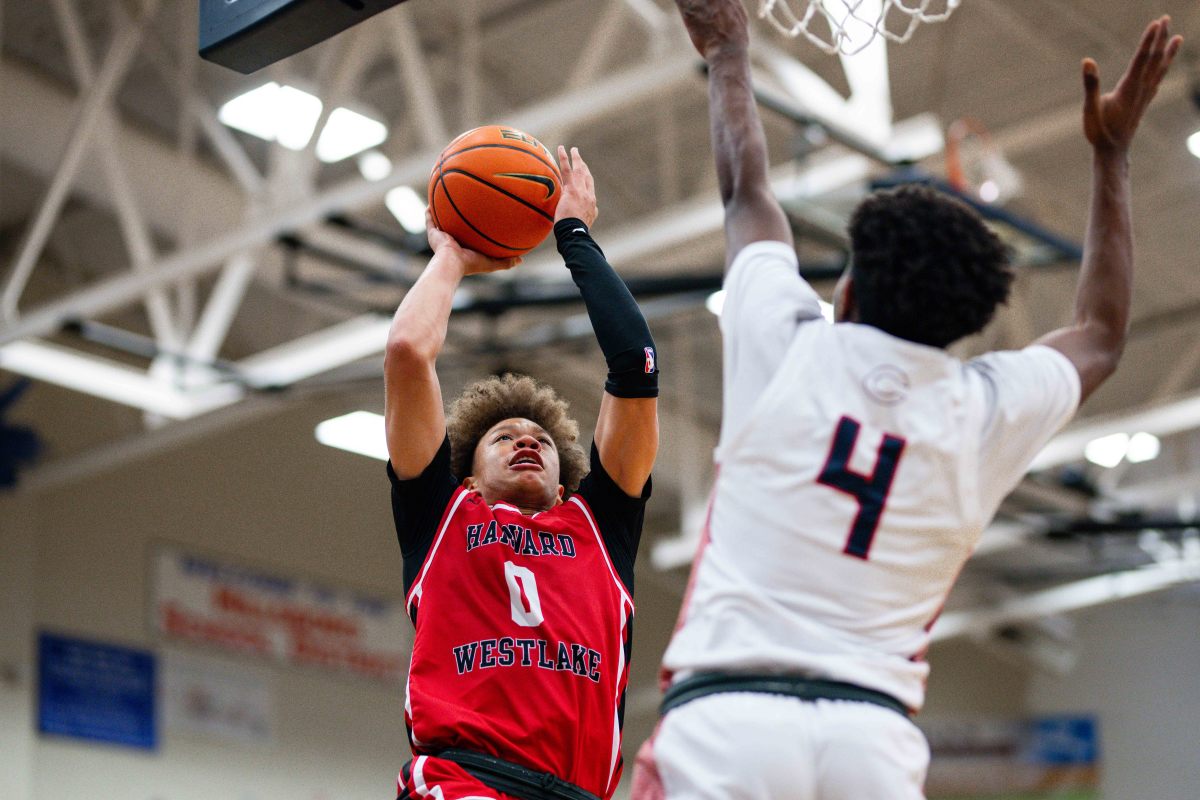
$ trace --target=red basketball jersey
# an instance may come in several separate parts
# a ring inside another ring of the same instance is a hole
[[[593,451],[593,470],[575,495],[551,510],[528,516],[506,503],[489,507],[478,493],[454,486],[414,575],[406,551],[407,603],[416,628],[407,688],[406,717],[414,753],[431,754],[448,747],[476,750],[555,775],[601,797],[611,797],[621,773],[621,715],[627,679],[633,605],[630,572],[638,535],[644,498],[627,498],[604,473]],[[616,536],[600,529],[607,520],[623,530]]]

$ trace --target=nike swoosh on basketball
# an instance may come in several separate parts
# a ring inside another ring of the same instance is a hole
[[[546,197],[547,199],[554,195],[556,188],[555,182],[549,177],[540,175],[521,173],[496,173],[496,177],[507,177],[534,182],[546,188]]]

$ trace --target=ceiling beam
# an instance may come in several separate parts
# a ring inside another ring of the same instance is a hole
[[[160,259],[148,274],[124,273],[45,305],[0,328],[0,344],[56,332],[67,320],[101,314],[135,302],[150,290],[210,272],[222,262],[247,249],[273,241],[281,233],[305,228],[335,212],[357,209],[380,201],[388,190],[400,185],[423,183],[438,153],[430,150],[408,158],[396,166],[391,175],[381,181],[351,180],[293,205],[265,213],[261,219],[238,227],[226,234]],[[631,68],[589,87],[564,93],[509,115],[514,125],[524,129],[538,130],[562,124],[577,125],[619,113],[622,109],[645,102],[694,76],[694,60],[690,57],[679,57]]]
[[[127,167],[133,192],[140,200],[145,219],[151,228],[173,239],[184,226],[181,185],[205,213],[193,221],[198,237],[211,237],[240,224],[244,195],[221,170],[199,164],[181,173],[176,147],[136,126],[115,124],[120,159]],[[79,99],[61,85],[11,60],[0,59],[0,131],[0,156],[30,174],[48,178],[54,175],[65,151]],[[114,206],[101,165],[85,160],[72,189],[95,207],[107,210]],[[172,175],[175,179],[164,182],[163,175]]]
[[[0,300],[0,315],[9,320],[17,318],[18,301],[57,220],[91,144],[95,131],[107,114],[111,100],[136,55],[139,42],[150,19],[155,2],[150,11],[139,18],[127,21],[118,31],[94,80],[86,83],[63,150],[58,154],[57,165],[45,195],[23,238]]]
[[[938,620],[931,632],[934,643],[971,635],[980,636],[987,635],[999,627],[1069,612],[1169,589],[1177,586],[1200,581],[1200,553],[1191,552],[1141,568],[1102,575],[1031,593],[985,608],[946,613]]]

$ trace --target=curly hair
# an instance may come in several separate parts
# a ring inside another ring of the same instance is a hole
[[[958,200],[922,185],[906,185],[893,190],[877,192],[866,198],[854,212],[849,228],[852,250],[851,276],[859,320],[902,339],[943,348],[963,337],[981,331],[991,319],[997,306],[1006,302],[1013,278],[1009,249],[973,209]]]
[[[447,418],[447,428],[451,444],[451,464],[453,473],[460,478],[472,475],[476,445],[490,428],[502,420],[513,418],[525,418],[537,423],[550,435],[558,452],[560,465],[559,483],[569,492],[575,491],[588,469],[587,457],[578,442],[579,426],[568,414],[568,403],[557,395],[554,389],[528,376],[507,373],[502,376],[483,379],[467,387],[451,406]]]

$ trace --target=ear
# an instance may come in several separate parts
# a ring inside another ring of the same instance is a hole
[[[462,480],[462,487],[469,491],[474,491],[478,489],[478,485],[473,476],[468,476]]]
[[[853,274],[851,273],[845,278],[845,282],[842,299],[842,305],[839,316],[839,321],[845,321],[854,322],[858,321],[858,313]]]
[[[565,491],[565,487],[561,484],[556,487],[556,495],[555,500],[553,504],[555,506],[562,504]]]

